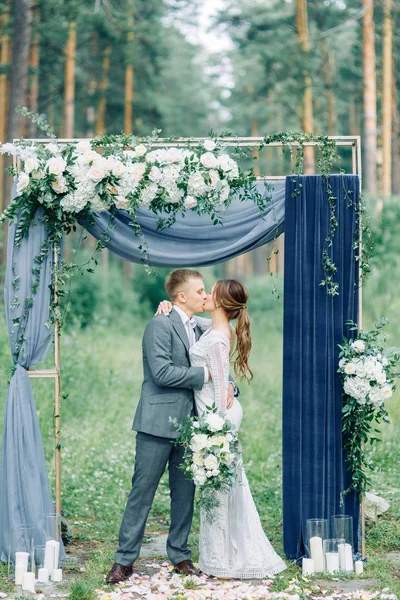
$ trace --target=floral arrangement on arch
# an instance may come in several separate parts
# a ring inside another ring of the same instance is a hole
[[[268,199],[262,198],[254,186],[255,178],[253,172],[243,173],[236,162],[227,152],[223,139],[211,138],[198,142],[188,143],[183,147],[153,148],[157,138],[148,138],[147,143],[135,143],[133,136],[112,136],[112,142],[107,144],[107,136],[90,141],[84,140],[77,143],[32,143],[22,140],[12,144],[7,143],[0,146],[0,153],[5,153],[19,158],[22,163],[22,171],[18,173],[17,195],[1,217],[0,222],[6,218],[14,219],[18,215],[29,213],[28,224],[23,218],[21,224],[25,233],[36,207],[42,205],[51,218],[68,230],[76,221],[76,215],[84,211],[108,211],[114,208],[126,210],[134,219],[138,207],[147,207],[155,213],[161,215],[158,224],[161,229],[175,222],[177,213],[183,214],[188,210],[194,210],[199,214],[210,214],[214,223],[219,222],[218,213],[228,207],[236,193],[240,200],[251,199],[263,207]],[[126,142],[131,140],[132,146],[127,150]],[[102,148],[102,154],[95,149]]]
[[[348,322],[350,330],[359,332],[355,339],[345,339],[340,348],[338,372],[341,376],[343,388],[343,395],[342,420],[345,451],[349,468],[352,472],[352,481],[350,486],[344,493],[353,489],[363,496],[369,483],[366,469],[372,467],[365,454],[365,444],[380,441],[370,433],[380,433],[375,427],[382,421],[389,422],[388,415],[385,405],[385,401],[392,397],[395,387],[394,381],[398,374],[395,370],[400,360],[400,351],[394,347],[385,351],[379,340],[383,328],[388,322],[383,317],[374,327],[371,331],[358,330],[358,326],[352,322]]]
[[[178,437],[175,443],[184,447],[184,459],[180,467],[188,479],[193,480],[199,492],[199,505],[205,512],[206,517],[209,522],[213,522],[216,510],[220,505],[217,492],[228,493],[236,478],[237,471],[241,464],[238,436],[236,431],[222,413],[214,405],[199,417],[185,417],[180,424],[176,419],[172,421],[178,430]]]

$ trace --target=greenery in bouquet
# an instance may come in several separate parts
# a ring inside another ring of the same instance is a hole
[[[339,346],[340,350],[338,371],[341,376],[343,388],[342,426],[343,430],[343,442],[349,469],[352,473],[352,479],[349,488],[342,493],[344,494],[353,489],[363,496],[370,482],[366,470],[372,467],[365,454],[365,444],[380,441],[376,435],[381,431],[375,427],[382,422],[388,422],[388,414],[384,402],[391,397],[395,388],[394,380],[398,375],[396,368],[400,359],[400,349],[392,348],[384,350],[380,342],[380,336],[387,320],[382,318],[371,331],[358,330],[358,326],[352,322],[348,322],[351,331],[359,331],[354,339],[344,339],[343,344]]]
[[[174,419],[174,423],[178,430],[179,435],[175,443],[184,447],[184,460],[180,467],[184,472],[186,477],[194,482],[199,491],[199,507],[204,510],[208,522],[214,522],[216,512],[220,505],[218,493],[228,493],[236,479],[236,472],[241,460],[237,432],[233,427],[230,421],[213,405],[200,417],[186,417],[179,425]]]

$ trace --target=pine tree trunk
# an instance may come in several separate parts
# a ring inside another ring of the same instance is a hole
[[[335,117],[333,85],[332,71],[333,69],[333,58],[328,52],[325,38],[321,42],[321,51],[322,57],[324,78],[326,94],[327,104],[328,126],[328,135],[333,136],[335,127]]]
[[[296,0],[296,22],[298,37],[303,55],[305,64],[304,73],[304,89],[302,126],[304,133],[313,133],[313,114],[312,95],[311,78],[307,66],[309,60],[308,56],[309,46],[307,8],[307,0]],[[309,174],[314,173],[314,169],[315,160],[313,147],[308,146],[304,148],[304,173]]]
[[[393,122],[392,131],[392,170],[393,174],[392,187],[392,191],[394,195],[400,195],[400,160],[399,137],[400,130],[399,129],[398,93],[397,89],[396,72],[395,63],[393,60],[392,90],[392,118]]]
[[[65,53],[66,57],[65,68],[64,93],[64,108],[63,131],[63,137],[69,139],[73,138],[74,134],[74,123],[75,101],[75,73],[76,51],[76,22],[72,20],[69,24],[69,34],[66,46]]]
[[[392,26],[392,0],[384,0],[384,17],[383,40],[383,79],[382,102],[382,141],[383,159],[382,182],[382,190],[384,198],[391,195],[391,167],[392,159],[391,155],[392,135]]]
[[[108,86],[108,75],[110,63],[111,47],[107,45],[104,55],[102,66],[103,73],[101,82],[99,87],[100,89],[100,97],[97,114],[96,123],[96,135],[103,135],[105,132],[105,122],[106,100],[106,93]]]
[[[375,42],[373,4],[373,0],[363,0],[363,7],[365,11],[363,18],[363,67],[364,89],[364,131],[365,139],[364,143],[365,163],[365,179],[366,191],[371,194],[376,193],[377,185],[377,127],[376,104],[376,77],[375,54]]]
[[[0,74],[0,143],[4,143],[6,140],[7,122],[7,104],[8,100],[7,95],[7,79],[6,70],[9,58],[9,48],[10,42],[8,26],[9,28],[9,19],[10,7],[7,3],[1,22],[1,36],[0,65],[1,69]],[[4,155],[0,154],[0,214],[3,210],[5,205],[4,200]]]
[[[88,103],[86,112],[87,122],[87,137],[92,138],[95,132],[96,110],[94,105],[97,86],[94,69],[91,67],[89,80],[88,85]],[[91,44],[91,48],[92,60],[96,60],[97,56],[97,33],[94,33],[92,37]]]
[[[133,10],[129,19],[129,30],[127,38],[127,55],[126,60],[125,83],[125,93],[124,116],[124,132],[128,134],[132,133],[132,110],[133,94],[134,72],[132,60],[133,60],[133,46],[134,34],[133,25],[134,27]]]
[[[32,42],[30,52],[30,69],[31,73],[29,91],[29,109],[35,112],[38,112],[39,82],[39,30],[38,32],[40,16],[39,11],[40,9],[38,5],[34,7],[32,31]],[[33,120],[29,120],[28,130],[28,134],[31,139],[37,136],[37,128]]]

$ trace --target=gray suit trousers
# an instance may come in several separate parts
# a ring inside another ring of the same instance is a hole
[[[136,457],[134,473],[132,480],[132,489],[129,495],[119,534],[119,545],[116,555],[115,562],[126,566],[134,563],[139,555],[144,533],[146,521],[160,480],[168,463],[169,467],[169,482],[171,501],[171,512],[169,533],[167,543],[167,555],[173,565],[192,557],[187,543],[193,516],[193,505],[195,489],[193,482],[186,479],[182,470],[177,468],[183,459],[183,448],[172,444],[173,440],[138,432],[136,439]]]

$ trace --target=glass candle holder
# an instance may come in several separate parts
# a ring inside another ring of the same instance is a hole
[[[328,538],[328,523],[326,519],[318,518],[311,519],[307,519],[307,555],[314,560],[315,572],[323,572],[325,568],[325,564],[323,548],[323,540]]]
[[[323,546],[325,561],[325,566],[326,572],[330,573],[334,573],[340,570],[339,557],[339,544],[344,544],[345,540],[342,538],[330,538],[323,541]]]
[[[34,540],[34,526],[27,524],[11,526],[9,534],[8,572],[8,577],[10,580],[14,580],[16,585],[22,585],[23,574],[32,570],[33,566]]]
[[[332,526],[333,537],[343,539],[344,543],[338,544],[339,560],[340,571],[350,572],[353,571],[353,520],[352,516],[346,515],[334,515],[331,522]]]
[[[60,541],[61,543],[61,515],[54,513],[43,515],[43,529],[46,542],[45,545],[45,551],[44,555],[43,568],[47,569],[50,577],[53,571],[59,569]]]

